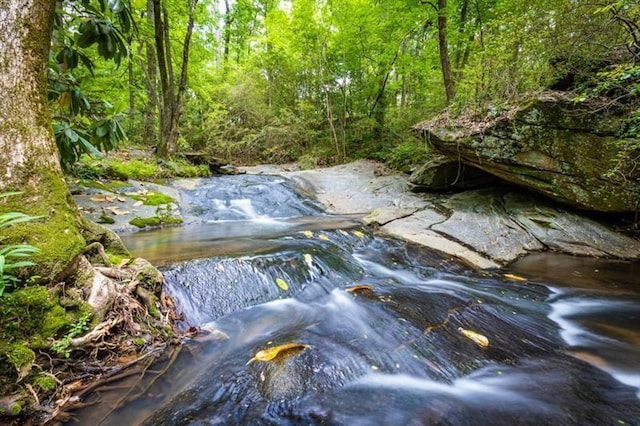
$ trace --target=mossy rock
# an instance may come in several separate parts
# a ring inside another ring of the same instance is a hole
[[[175,203],[176,200],[172,197],[168,195],[162,193],[154,192],[149,192],[148,194],[142,195],[131,195],[131,198],[141,201],[146,205],[153,206],[158,206],[171,203]]]
[[[600,212],[634,212],[640,208],[640,172],[634,159],[633,149],[638,146],[638,141],[617,137],[626,118],[624,111],[598,108],[587,103],[578,105],[565,95],[543,94],[522,105],[515,113],[507,113],[498,119],[477,125],[442,127],[421,124],[419,129],[436,150],[454,162],[460,161],[505,180],[543,194],[557,201],[582,209]]]
[[[85,239],[87,244],[97,242],[101,244],[107,252],[126,257],[130,257],[130,254],[128,250],[122,242],[119,236],[112,231],[83,217],[81,231]]]
[[[136,258],[131,264],[131,268],[136,271],[133,279],[139,282],[142,287],[149,291],[155,296],[160,296],[164,282],[164,277],[158,269],[146,260],[141,258]]]
[[[130,224],[139,228],[154,227],[165,225],[171,225],[180,224],[184,221],[180,218],[154,216],[152,217],[144,218],[136,217],[129,221],[129,225]]]

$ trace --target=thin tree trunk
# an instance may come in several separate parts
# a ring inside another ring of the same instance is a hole
[[[182,114],[184,99],[184,95],[186,91],[188,76],[188,69],[190,46],[193,31],[195,10],[199,0],[190,0],[189,9],[189,16],[187,28],[183,45],[181,73],[178,88],[177,95],[171,109],[171,127],[167,143],[168,153],[171,155],[175,153],[177,148],[177,142],[179,134],[178,128],[180,118]]]
[[[161,0],[153,0],[156,50],[161,85],[162,101],[160,105],[160,130],[157,155],[161,157],[167,157],[174,154],[176,150],[179,133],[178,125],[182,112],[184,97],[186,90],[188,71],[189,50],[193,31],[195,10],[198,0],[190,0],[189,7],[189,16],[186,35],[183,44],[181,73],[176,95],[175,78],[173,70],[168,22],[168,10],[161,4]]]
[[[233,19],[230,14],[230,6],[228,0],[224,0],[225,10],[224,20],[223,39],[223,67],[226,67],[226,63],[228,60],[230,48],[231,29],[230,27],[232,23]]]
[[[147,95],[147,104],[145,109],[143,139],[144,143],[153,146],[157,146],[158,142],[157,136],[158,114],[158,93],[157,89],[158,81],[158,71],[157,73],[158,62],[153,42],[145,41],[146,63],[142,65],[145,72]],[[146,5],[146,17],[151,27],[154,27],[154,7],[153,0],[147,0]]]
[[[448,49],[447,24],[447,0],[438,0],[437,6],[438,16],[438,29],[439,53],[443,77],[443,79],[447,104],[451,103],[455,96],[454,82],[452,76],[449,52]]]
[[[134,128],[135,108],[135,97],[134,88],[135,84],[133,70],[133,58],[129,55],[128,62],[128,74],[129,96],[129,109],[128,113],[129,123],[129,132],[132,132]],[[132,44],[129,41],[129,50]]]

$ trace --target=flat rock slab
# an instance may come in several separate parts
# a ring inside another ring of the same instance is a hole
[[[303,193],[314,193],[330,212],[341,214],[361,214],[365,223],[380,225],[381,230],[391,235],[439,250],[481,269],[498,268],[529,253],[549,249],[571,254],[636,260],[640,259],[640,243],[590,219],[562,208],[553,203],[532,195],[519,193],[504,187],[488,188],[447,195],[410,193],[406,177],[399,175],[384,174],[384,169],[376,162],[361,160],[349,164],[314,170],[298,170],[295,165],[250,167],[244,169],[249,173],[281,175],[295,180]]]
[[[152,183],[134,181],[130,181],[125,184],[120,183],[116,187],[107,181],[103,188],[79,186],[73,189],[73,198],[80,209],[87,218],[104,226],[118,233],[136,232],[140,228],[129,223],[134,218],[148,219],[160,215],[171,217],[173,221],[183,221],[179,207],[180,201],[180,192],[174,187]],[[168,195],[176,201],[159,205],[146,205],[133,197],[150,193],[156,193]]]

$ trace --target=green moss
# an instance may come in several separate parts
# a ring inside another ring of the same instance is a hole
[[[58,332],[68,327],[73,321],[72,315],[69,315],[63,307],[59,305],[55,305],[44,314],[44,319],[40,333],[44,338],[52,338],[57,336]]]
[[[153,216],[152,217],[144,218],[136,217],[129,221],[129,225],[130,224],[139,228],[144,228],[150,226],[156,226],[172,224],[179,224],[184,222],[181,218]]]
[[[33,189],[19,188],[7,188],[7,190],[24,190],[23,194],[3,199],[0,208],[5,211],[17,211],[36,216],[43,216],[38,220],[19,224],[3,229],[2,234],[8,238],[4,242],[8,244],[31,244],[41,250],[30,259],[37,265],[26,270],[18,271],[18,275],[23,279],[36,275],[40,277],[40,282],[51,282],[85,246],[85,241],[78,231],[78,226],[81,220],[80,213],[72,199],[64,181],[52,171],[50,176],[46,175],[42,176],[42,186],[37,188],[37,194]]]
[[[18,370],[23,369],[22,368],[31,364],[35,361],[35,354],[32,349],[27,346],[25,342],[19,342],[10,345],[6,350],[5,355],[7,358],[15,367]]]
[[[146,343],[146,342],[143,338],[139,337],[138,337],[134,339],[133,342],[138,348],[143,347]]]
[[[43,391],[53,391],[56,387],[56,382],[54,378],[47,374],[41,373],[34,378],[33,383],[34,387]]]
[[[79,182],[85,187],[92,188],[110,192],[115,193],[119,193],[119,190],[123,188],[127,188],[131,187],[131,184],[118,180],[113,180],[101,181],[90,179],[83,179]]]
[[[146,205],[153,206],[157,206],[170,203],[175,202],[175,199],[165,194],[161,193],[153,192],[143,195],[131,195],[131,198],[141,201]]]
[[[146,180],[164,177],[161,169],[156,163],[140,160],[121,161],[109,160],[106,163],[106,173],[111,176],[124,180],[132,179],[139,180]]]
[[[0,330],[0,342],[3,341],[9,342],[23,339],[38,332],[44,320],[45,315],[54,305],[46,288],[41,286],[33,286],[4,294],[2,298],[2,309],[0,309],[0,323],[4,324]]]
[[[21,401],[17,401],[10,406],[10,410],[9,415],[11,416],[15,416],[19,415],[22,411],[23,408],[22,403]]]
[[[124,256],[117,254],[111,253],[107,253],[107,256],[112,265],[116,265],[117,266],[129,258],[128,256]]]
[[[96,222],[102,224],[111,224],[115,223],[115,219],[112,217],[105,214],[102,214],[98,219]]]

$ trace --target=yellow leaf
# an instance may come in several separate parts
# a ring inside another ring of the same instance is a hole
[[[313,238],[314,235],[312,231],[306,230],[307,231],[303,231],[304,235],[308,238]]]
[[[503,276],[508,279],[510,279],[518,281],[527,281],[527,278],[518,275],[510,274],[504,274]]]
[[[262,350],[256,353],[254,357],[249,360],[249,363],[253,361],[271,361],[284,354],[290,351],[294,351],[298,352],[311,346],[303,344],[297,343],[289,343],[281,345]]]
[[[483,335],[476,332],[459,327],[458,330],[461,333],[466,337],[473,341],[480,346],[484,348],[489,347],[489,341],[487,337]]]
[[[289,288],[288,284],[284,280],[280,278],[276,278],[275,281],[275,282],[281,289],[285,291],[289,290]]]
[[[354,231],[353,230],[353,234],[359,238],[364,238],[365,234],[362,232],[358,230]]]
[[[330,241],[330,239],[327,235],[323,234],[320,234],[318,238],[322,240],[329,241]]]
[[[305,261],[308,265],[310,267],[312,266],[313,262],[312,256],[309,254],[304,254],[304,259]]]

